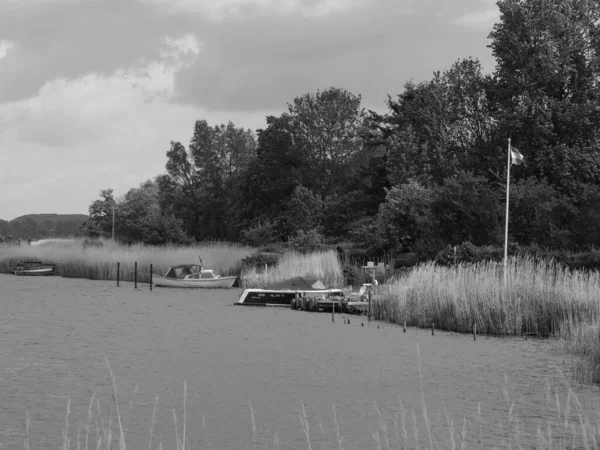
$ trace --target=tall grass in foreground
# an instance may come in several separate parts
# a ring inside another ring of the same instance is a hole
[[[537,426],[526,422],[515,413],[515,406],[508,389],[508,381],[505,376],[502,405],[492,405],[494,411],[504,411],[503,418],[492,424],[483,420],[491,405],[474,404],[471,415],[451,418],[446,411],[441,423],[430,418],[422,389],[421,401],[411,410],[406,409],[399,394],[396,407],[381,408],[374,400],[372,413],[376,418],[376,423],[354,423],[352,427],[370,438],[370,448],[377,450],[404,449],[529,449],[546,450],[575,449],[600,450],[600,411],[585,411],[578,397],[563,379],[562,386],[551,386],[547,380],[544,388],[545,400]],[[187,383],[183,381],[183,397],[182,408],[172,408],[174,437],[165,442],[160,434],[155,432],[160,397],[155,397],[148,437],[142,442],[132,442],[128,435],[133,402],[138,386],[134,388],[129,405],[129,411],[122,410],[124,400],[119,393],[117,381],[107,360],[110,377],[108,384],[110,391],[103,394],[96,389],[92,395],[85,417],[80,417],[74,424],[71,415],[71,400],[67,401],[63,431],[63,450],[117,449],[137,448],[181,450],[195,448],[216,449],[206,425],[205,414],[201,415],[202,427],[199,418],[189,418],[187,413],[188,395]],[[299,426],[303,433],[305,442],[302,448],[351,450],[341,430],[337,406],[332,404],[333,430],[326,430],[321,421],[316,422],[302,402],[298,408]],[[277,450],[285,446],[285,436],[258,429],[252,404],[248,404],[247,448],[261,448]],[[24,449],[38,448],[31,434],[30,414],[26,413]],[[200,447],[190,447],[190,436],[203,443]],[[103,417],[102,410],[106,411],[106,405],[109,409],[109,418]],[[419,363],[419,378],[422,387],[423,377]],[[236,430],[244,426],[236,422]]]
[[[246,288],[262,288],[270,284],[282,281],[291,278],[300,276],[305,277],[314,277],[319,278],[327,287],[341,287],[344,283],[344,276],[342,268],[336,252],[332,250],[305,254],[294,251],[289,251],[283,254],[277,265],[266,269],[258,268],[251,268],[243,272],[241,276],[242,285]]]
[[[559,267],[555,263],[525,258],[510,258],[508,265],[508,280],[504,286],[502,267],[495,263],[462,264],[454,267],[443,267],[432,264],[425,264],[417,267],[405,275],[391,281],[391,294],[373,306],[375,317],[392,322],[427,327],[434,323],[436,327],[450,331],[471,332],[475,323],[480,333],[515,335],[530,334],[543,337],[567,336],[579,324],[597,322],[600,311],[600,275],[596,272],[579,272]]]
[[[138,263],[138,281],[146,281],[150,264],[153,264],[153,273],[163,275],[171,265],[184,264],[193,264],[198,262],[198,255],[202,258],[205,267],[213,269],[223,275],[240,274],[240,260],[255,250],[238,244],[224,243],[203,243],[196,246],[179,247],[175,246],[150,246],[139,244],[129,246],[105,240],[102,247],[84,247],[81,240],[49,240],[30,247],[25,244],[20,247],[0,248],[0,273],[8,273],[21,260],[32,259],[56,263],[59,274],[64,277],[109,280],[116,280],[116,268],[119,261],[121,270],[121,279],[125,281],[133,281],[134,262]]]

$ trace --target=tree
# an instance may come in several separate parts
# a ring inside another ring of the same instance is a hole
[[[267,128],[258,131],[258,142],[256,156],[251,160],[242,181],[241,188],[240,220],[246,228],[255,226],[262,222],[277,222],[276,233],[283,236],[288,235],[291,231],[278,221],[286,209],[287,203],[297,186],[302,184],[302,174],[305,162],[298,148],[293,145],[293,141],[289,118],[285,116],[280,117],[268,116],[267,121]]]
[[[89,219],[83,223],[81,230],[86,236],[93,237],[107,237],[112,235],[112,221],[113,207],[115,203],[112,189],[104,189],[99,194],[100,198],[92,202],[89,207]]]
[[[365,135],[369,145],[383,146],[386,150],[388,163],[388,178],[391,186],[414,180],[426,185],[442,183],[444,179],[466,169],[481,175],[500,160],[492,144],[496,125],[489,96],[491,78],[483,74],[479,61],[471,59],[458,60],[451,68],[443,73],[436,72],[432,80],[416,84],[409,82],[396,100],[388,98],[389,113],[383,116],[371,112],[369,119],[369,132]]]
[[[314,94],[308,93],[295,99],[288,106],[288,113],[284,115],[288,118],[293,145],[297,147],[306,161],[306,167],[312,177],[303,184],[315,194],[325,197],[337,192],[343,192],[346,177],[354,172],[352,162],[355,156],[362,148],[361,132],[364,126],[365,113],[361,106],[361,95],[357,96],[344,89],[332,87],[323,91],[318,91]]]
[[[492,40],[490,46],[497,62],[495,77],[495,98],[500,125],[499,138],[503,141],[512,136],[514,144],[524,151],[529,163],[521,175],[549,179],[552,184],[561,178],[561,170],[551,160],[566,159],[574,175],[581,170],[590,170],[586,167],[591,157],[594,167],[599,167],[597,154],[600,119],[599,87],[600,73],[600,3],[593,0],[499,0],[498,5],[502,16],[488,37]],[[561,185],[560,190],[568,195],[577,194],[581,187]],[[586,157],[573,157],[571,150],[586,153]],[[587,178],[598,182],[600,175],[596,172]]]
[[[166,174],[157,180],[159,187],[159,201],[163,207],[185,222],[186,230],[197,239],[234,239],[238,234],[235,203],[239,195],[240,181],[255,153],[255,141],[253,131],[237,128],[232,124],[210,127],[204,119],[195,122],[193,135],[188,150],[179,142],[172,142],[171,147],[167,154]]]
[[[179,219],[175,218],[172,213],[164,213],[161,209],[159,203],[159,185],[153,180],[149,180],[141,184],[139,188],[130,189],[119,201],[119,212],[118,235],[120,240],[131,242],[141,242],[155,245],[169,243],[181,243],[190,242],[183,229],[183,222]]]

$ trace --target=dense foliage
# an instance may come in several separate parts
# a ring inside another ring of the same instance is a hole
[[[210,126],[203,119],[196,122],[188,148],[174,141],[167,152],[166,172],[115,201],[118,238],[156,243],[206,239],[239,241],[258,246],[281,242],[289,246],[317,248],[329,242],[351,242],[371,255],[390,255],[406,261],[440,258],[445,250],[464,243],[486,249],[503,245],[508,138],[525,157],[525,164],[511,169],[510,212],[510,242],[551,251],[587,251],[600,244],[600,97],[600,6],[595,0],[499,0],[500,19],[489,35],[497,64],[494,72],[486,75],[477,59],[461,59],[428,81],[407,83],[399,94],[388,97],[386,115],[363,110],[360,97],[336,86],[295,98],[282,115],[267,117],[266,128],[255,131],[240,129],[233,124]],[[111,234],[112,191],[103,191],[100,200],[91,203],[87,234]]]

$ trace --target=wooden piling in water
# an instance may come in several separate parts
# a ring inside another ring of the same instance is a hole
[[[403,332],[406,333],[406,320],[404,320]]]
[[[368,293],[368,321],[371,321],[371,309],[372,291],[372,286],[371,286]]]
[[[150,275],[149,285],[150,291],[152,291],[153,279],[152,281],[153,266],[154,265],[150,264],[150,272],[149,277]]]
[[[432,337],[434,334],[434,324],[432,321],[431,327],[432,333]]]
[[[477,327],[475,322],[473,325],[473,337],[475,341],[476,339],[477,331]]]
[[[137,260],[134,264],[134,289],[137,289]]]
[[[117,262],[117,287],[119,287],[120,277],[120,262]]]
[[[332,323],[334,322],[335,310],[335,302],[332,302]]]

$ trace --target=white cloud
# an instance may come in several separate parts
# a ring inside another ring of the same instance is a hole
[[[10,41],[6,40],[0,40],[0,59],[4,58],[8,53],[14,46],[14,43]]]
[[[176,71],[188,64],[197,56],[201,46],[192,35],[166,39],[163,59],[150,62],[133,70],[120,70],[106,76],[91,74],[75,79],[59,79],[46,83],[34,98],[0,105],[0,148],[14,149],[10,152],[0,151],[0,189],[11,194],[0,198],[0,209],[3,219],[10,219],[22,214],[47,211],[62,213],[75,212],[84,213],[101,189],[113,188],[118,196],[145,180],[164,172],[165,154],[172,140],[181,141],[186,147],[192,135],[195,119],[205,119],[212,124],[226,123],[231,119],[236,125],[254,129],[263,126],[266,112],[250,113],[208,113],[196,107],[179,105],[170,102]],[[52,195],[52,205],[47,201]]]
[[[481,10],[468,12],[457,18],[452,22],[457,25],[479,30],[490,30],[493,25],[498,21],[500,17],[499,8],[495,7]]]

